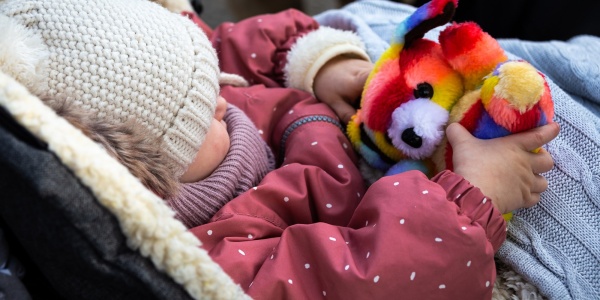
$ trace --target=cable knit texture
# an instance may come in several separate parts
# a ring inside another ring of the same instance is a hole
[[[0,6],[0,12],[22,25],[32,33],[39,35],[49,51],[48,76],[41,76],[46,82],[40,82],[38,86],[48,86],[45,90],[35,91],[37,96],[61,100],[65,99],[97,112],[99,117],[105,117],[120,122],[132,117],[136,119],[162,140],[162,144],[175,167],[175,173],[181,176],[195,156],[212,120],[219,91],[218,78],[219,72],[216,54],[204,33],[187,18],[171,12],[155,3],[144,0],[120,0],[83,2],[76,0],[6,0]],[[11,74],[9,70],[3,70],[18,79],[20,74]]]
[[[508,226],[507,239],[496,255],[502,261],[538,288],[542,295],[551,299],[600,299],[600,194],[600,50],[600,38],[592,36],[578,36],[566,42],[555,41],[547,42],[530,42],[515,40],[499,40],[500,44],[509,54],[510,58],[524,58],[547,76],[555,104],[555,120],[562,127],[559,136],[546,146],[555,161],[555,168],[544,175],[550,184],[547,191],[543,193],[539,204],[532,208],[517,211]],[[333,10],[315,17],[320,23],[333,27],[356,30],[364,41],[372,59],[376,59],[387,46],[386,42],[397,24],[414,11],[412,7],[386,1],[367,0],[354,3],[341,10]],[[534,290],[526,299],[539,299]],[[439,29],[431,32],[430,38],[436,38]],[[514,285],[506,289],[518,289]]]
[[[530,62],[552,79],[551,91],[555,99],[556,122],[561,125],[561,134],[546,147],[555,160],[555,168],[545,175],[549,183],[549,188],[542,196],[540,204],[531,209],[522,210],[517,213],[515,221],[509,224],[508,239],[498,253],[499,257],[518,272],[523,274],[546,295],[553,299],[600,299],[600,109],[600,37],[580,36],[565,42],[556,41],[545,43],[510,40],[499,41],[505,49]]]
[[[230,150],[221,165],[207,178],[195,183],[182,184],[178,195],[168,200],[168,204],[176,213],[176,217],[189,228],[207,223],[214,214],[225,204],[242,193],[249,190],[258,184],[266,174],[274,168],[275,160],[270,149],[260,136],[252,121],[238,108],[230,104],[224,117],[227,124],[231,142]]]

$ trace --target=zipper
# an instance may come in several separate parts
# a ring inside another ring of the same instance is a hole
[[[287,140],[294,130],[295,130],[301,126],[311,123],[316,122],[323,122],[332,124],[336,126],[344,133],[344,129],[337,119],[328,116],[320,115],[313,116],[309,116],[301,118],[295,121],[287,127],[282,137],[280,145],[279,158],[280,161],[278,165],[282,163],[284,158],[285,151],[285,147]]]

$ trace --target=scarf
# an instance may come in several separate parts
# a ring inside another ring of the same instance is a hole
[[[182,183],[177,194],[167,200],[167,204],[176,212],[176,218],[182,222],[186,227],[190,228],[207,223],[216,212],[227,203],[242,193],[257,185],[268,172],[274,169],[275,160],[271,150],[261,137],[251,120],[238,108],[229,104],[224,118],[231,141],[229,150],[223,161],[209,177],[194,183]]]

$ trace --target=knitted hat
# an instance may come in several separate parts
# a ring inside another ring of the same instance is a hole
[[[43,98],[67,101],[96,112],[98,117],[121,123],[132,117],[162,141],[162,147],[175,167],[177,177],[183,174],[194,158],[206,135],[214,114],[219,88],[218,80],[219,72],[216,53],[204,33],[188,19],[147,0],[99,0],[91,1],[69,0],[6,0],[0,2],[0,69],[17,79],[33,93]]]

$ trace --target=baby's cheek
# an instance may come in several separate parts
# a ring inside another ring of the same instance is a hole
[[[215,153],[219,157],[221,162],[228,152],[230,147],[230,137],[228,132],[226,123],[215,120],[214,119],[211,127],[210,138],[211,138]]]
[[[223,161],[229,151],[230,145],[230,140],[229,135],[224,124],[214,119],[207,133],[205,138],[200,147],[193,162],[188,167],[185,173],[181,176],[180,181],[183,182],[195,182],[204,179],[214,172]]]

